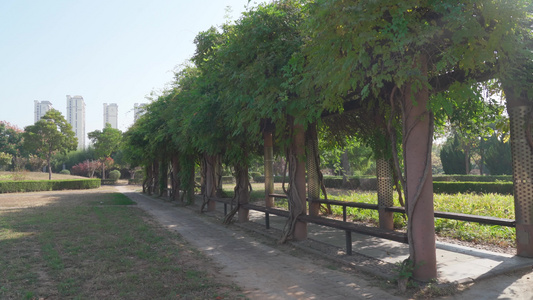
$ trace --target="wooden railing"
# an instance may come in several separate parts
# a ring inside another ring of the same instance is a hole
[[[356,224],[347,221],[347,207],[351,207],[365,209],[378,210],[379,205],[359,202],[350,202],[335,200],[327,200],[322,199],[313,201],[317,203],[342,206],[343,210],[343,221],[315,216],[304,215],[297,217],[302,221],[339,229],[345,231],[346,247],[346,254],[352,255],[352,232],[378,237],[403,243],[408,243],[407,233]],[[513,227],[517,226],[515,220],[485,216],[446,212],[441,212],[435,211],[434,217],[493,225]],[[243,207],[248,209],[265,212],[265,225],[268,230],[270,227],[270,214],[285,217],[289,217],[289,211],[252,204],[244,204]],[[211,198],[211,200],[224,203],[224,214],[227,215],[227,205],[231,205],[231,201],[227,199]],[[386,207],[386,211],[405,214],[405,208],[401,207]],[[269,194],[270,197],[279,198],[288,198],[283,194]]]

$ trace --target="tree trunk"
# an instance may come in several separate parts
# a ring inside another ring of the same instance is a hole
[[[222,194],[223,189],[222,180],[223,175],[222,177],[223,170],[222,165],[222,161],[221,154],[220,156],[219,154],[215,156],[215,170],[214,168],[215,174],[215,196],[221,198],[223,197],[223,192]]]
[[[248,205],[250,196],[249,187],[250,185],[248,173],[248,165],[245,163],[237,165],[234,166],[236,175],[236,181],[235,194],[237,198],[238,204],[238,221],[242,223],[249,221],[249,209],[244,208],[242,205],[247,203]]]
[[[160,197],[166,194],[168,190],[168,160],[166,159],[166,155],[162,158],[160,162],[159,179],[159,197]]]
[[[146,187],[148,180],[149,176],[149,172],[148,170],[149,168],[145,166],[145,177],[142,183],[142,192],[143,194],[146,193],[147,190]]]
[[[287,158],[289,166],[289,184],[288,197],[290,214],[285,227],[283,236],[279,242],[283,243],[291,236],[296,240],[305,240],[307,237],[307,223],[299,220],[298,217],[306,214],[306,192],[305,169],[305,132],[302,125],[293,124],[291,139]]]
[[[153,163],[146,167],[146,177],[143,183],[143,193],[148,193],[146,194],[150,195],[152,194],[153,176],[153,167],[154,169]]]
[[[503,81],[503,87],[506,97],[507,102],[506,104],[509,115],[511,132],[511,147],[513,166],[514,200],[516,223],[516,233],[517,255],[527,257],[533,257],[533,197],[530,196],[533,194],[533,145],[531,131],[533,115],[533,105],[526,92],[520,92],[521,87],[515,86],[516,79],[511,81]]]
[[[187,204],[194,204],[195,175],[195,165],[196,165],[194,156],[189,154],[184,156],[183,154],[179,156],[180,166],[179,179],[180,177],[180,186],[183,193],[181,199],[182,203],[185,198]]]
[[[102,161],[102,178],[103,180],[107,179],[105,177],[105,163],[106,159],[104,158]]]
[[[159,190],[159,166],[160,168],[159,161],[156,159],[154,159],[153,164],[152,179],[153,177],[152,192],[152,193],[157,194],[158,194]]]
[[[52,178],[51,162],[51,154],[50,154],[47,159],[47,163],[49,176],[49,180],[53,179]]]
[[[179,169],[180,170],[179,160],[179,156],[175,153],[172,157],[171,161],[172,167],[172,177],[171,175],[172,180],[171,184],[172,188],[172,194],[171,200],[173,201],[178,200],[179,196],[180,186]]]
[[[265,207],[274,207],[274,198],[269,196],[269,195],[274,193],[274,188],[273,165],[273,140],[272,131],[266,129],[263,135],[264,141],[264,173],[265,195]]]
[[[214,211],[216,208],[216,202],[208,199],[216,196],[216,172],[217,156],[209,155],[205,154],[204,157],[206,173],[205,177],[206,186],[206,190],[204,195],[208,200],[207,206],[207,211]]]
[[[404,93],[404,144],[406,179],[406,189],[408,224],[408,231],[410,258],[414,265],[413,276],[416,280],[428,281],[437,277],[436,258],[436,248],[434,222],[433,191],[431,168],[431,151],[433,135],[432,125],[433,123],[432,116],[427,109],[429,94],[423,78],[420,84],[412,81],[407,83]],[[427,79],[427,56],[420,54],[413,68],[420,71],[420,77]]]
[[[293,155],[292,160],[296,165],[293,169],[294,183],[294,187],[291,186],[293,199],[300,202],[302,209],[301,211],[293,211],[295,217],[307,214],[306,203],[306,186],[305,153],[305,132],[303,126],[299,125],[294,125],[294,131],[293,142],[291,146]],[[294,235],[294,239],[298,241],[307,239],[307,223],[299,220],[295,223]],[[296,193],[298,194],[298,198],[295,197]]]

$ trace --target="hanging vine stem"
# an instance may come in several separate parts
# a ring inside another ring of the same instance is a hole
[[[214,164],[209,161],[209,159],[207,159],[206,155],[203,155],[202,157],[204,164],[203,165],[202,171],[204,175],[205,181],[205,190],[203,194],[203,202],[200,208],[200,212],[203,212],[206,205],[208,205],[210,198],[211,191],[206,190],[208,189],[207,184],[208,180],[207,178],[208,174],[207,170],[209,166],[210,166],[213,171],[214,169]],[[209,176],[213,177],[211,179],[212,185],[214,185],[216,180],[216,176],[215,172],[211,172]],[[213,186],[210,187],[213,188]]]
[[[242,201],[241,196],[242,195],[241,191],[246,188],[246,196],[248,200],[252,191],[252,187],[248,180],[247,173],[246,175],[244,170],[242,166],[236,165],[234,167],[235,171],[235,175],[237,184],[234,188],[234,195],[231,201],[231,209],[229,213],[225,217],[222,224],[230,224],[235,215],[238,211],[240,207]],[[243,188],[243,184],[247,186]],[[235,201],[236,205],[234,206]]]
[[[318,184],[326,202],[328,199],[326,188],[323,179],[323,174],[320,169],[320,158],[317,143],[314,142],[306,143],[307,146],[313,149],[308,149],[308,153],[311,153],[313,157],[315,170],[317,174],[318,178]],[[324,214],[328,215],[332,214],[331,204],[321,204],[320,209]],[[313,139],[317,136],[310,135],[305,138],[309,139]],[[314,132],[316,133],[316,129]]]
[[[223,196],[222,187],[222,172],[223,174],[222,166],[222,162],[221,155],[219,154],[215,156],[215,163],[214,170],[215,176],[214,174],[215,180],[215,193],[217,197],[221,197]]]
[[[302,205],[301,196],[298,192],[296,188],[295,181],[295,176],[298,157],[291,147],[289,147],[288,155],[287,159],[289,168],[289,189],[287,194],[288,198],[289,212],[289,216],[285,225],[281,239],[279,241],[280,244],[285,243],[290,236],[294,233],[295,226],[297,222],[298,217],[304,212],[304,208]]]
[[[320,188],[324,197],[324,198],[327,202],[328,198],[328,197],[325,185],[323,179],[323,175],[320,169],[320,159],[318,149],[314,149],[313,152],[315,153],[314,158],[315,162],[316,170],[318,176]],[[320,207],[324,214],[328,215],[332,214],[332,212],[331,205],[329,204],[324,205],[322,203]],[[312,144],[315,146],[317,145]]]
[[[282,189],[287,196],[289,194],[288,190],[287,190],[285,185],[286,181],[286,177],[288,165],[288,158],[290,154],[289,155],[289,150],[287,150],[285,155],[286,159],[285,161],[283,174],[282,185]],[[289,184],[289,190],[290,188],[290,182]]]
[[[422,192],[423,187],[426,181],[427,177],[430,173],[432,169],[431,166],[431,154],[432,142],[434,130],[434,120],[433,113],[427,111],[422,114],[426,114],[429,118],[429,129],[427,146],[428,152],[427,150],[426,158],[423,175],[420,181],[417,186],[412,202],[407,208],[408,221],[407,226],[408,241],[411,246],[409,247],[410,251],[410,260],[415,261],[414,247],[413,230],[412,231],[414,212],[415,210]]]
[[[526,139],[529,145],[532,154],[533,152],[533,139],[532,135],[533,121],[533,107],[530,112],[530,116],[531,117],[527,118],[526,124],[526,128],[525,132],[526,136]]]
[[[319,180],[320,187],[322,192],[324,196],[324,200],[328,201],[328,197],[325,185],[323,179],[323,175],[321,171],[319,165],[319,161],[317,164],[317,169]],[[330,204],[326,204],[325,206],[323,205],[321,205],[321,209],[322,209],[324,214],[329,215],[333,214],[332,213],[332,209]],[[316,159],[319,160],[319,158],[317,155]]]
[[[399,161],[397,147],[396,148],[397,139],[396,134],[392,123],[395,113],[395,103],[394,99],[395,93],[398,88],[395,86],[392,91],[389,99],[391,107],[391,113],[390,117],[388,121],[387,127],[391,141],[392,153],[395,175],[395,182],[397,183],[399,179],[401,187],[396,184],[397,190],[399,197],[399,201],[401,206],[405,207],[405,204],[403,200],[401,188],[406,195],[405,190],[406,186],[404,178],[402,174]]]

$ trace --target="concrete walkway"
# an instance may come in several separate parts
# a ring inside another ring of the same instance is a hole
[[[533,263],[533,259],[500,253],[496,253],[447,243],[438,242],[436,251],[437,257],[438,283],[467,283],[518,270],[531,270]],[[386,264],[396,264],[408,258],[409,254],[409,246],[406,244],[356,233],[352,233],[352,251],[357,254],[372,258]],[[346,249],[345,235],[344,231],[328,227],[308,223],[308,237],[314,240],[329,244],[341,249]],[[270,216],[270,226],[281,230],[285,223],[286,218],[275,216]],[[260,224],[265,224],[265,213],[255,212],[250,213],[250,220]],[[387,274],[372,272],[376,269],[371,268],[367,270],[381,276],[387,276]],[[342,253],[343,259],[349,262],[350,258]]]
[[[244,289],[244,293],[252,299],[403,299],[393,294],[394,290],[387,291],[377,287],[395,275],[390,267],[408,257],[408,245],[358,234],[352,233],[352,247],[355,255],[349,256],[342,252],[345,247],[345,236],[343,231],[311,224],[308,225],[309,239],[303,242],[293,242],[292,245],[308,252],[326,255],[331,259],[374,274],[382,278],[377,280],[362,274],[351,274],[331,269],[317,263],[304,255],[292,255],[280,250],[280,246],[260,242],[249,234],[250,230],[268,236],[272,242],[278,237],[285,223],[284,217],[270,216],[270,230],[265,229],[265,218],[263,213],[250,212],[250,222],[227,227],[213,221],[215,215],[222,216],[223,204],[217,203],[217,212],[201,215],[189,208],[178,207],[170,203],[134,192],[129,187],[121,186],[116,188],[138,203],[139,207],[147,211],[164,226],[177,232],[197,248],[209,256],[221,266],[221,273],[232,278],[235,283]],[[438,283],[476,283],[460,295],[451,296],[446,299],[533,299],[532,268],[533,260],[504,254],[495,253],[447,244],[439,243],[437,247],[438,269]]]
[[[228,228],[220,224],[209,221],[209,217],[200,215],[188,208],[181,207],[137,193],[133,192],[127,187],[117,187],[118,190],[129,197],[150,214],[164,226],[179,233],[183,238],[214,260],[221,268],[221,273],[230,277],[239,286],[243,289],[243,293],[251,299],[401,299],[375,286],[379,283],[343,272],[326,268],[318,265],[304,256],[294,256],[280,250],[275,246],[271,246],[258,242],[242,230],[232,227]]]

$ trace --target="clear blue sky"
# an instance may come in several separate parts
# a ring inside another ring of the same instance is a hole
[[[117,103],[119,110],[119,129],[126,130],[133,122],[133,104],[147,102],[145,97],[153,91],[161,92],[173,78],[173,71],[193,56],[195,49],[193,41],[198,32],[206,30],[212,26],[219,26],[229,20],[236,20],[245,9],[248,0],[31,0],[0,0],[0,120],[7,121],[21,128],[33,124],[34,112],[34,100],[50,101],[54,108],[66,115],[66,95],[82,95],[86,104],[86,132],[103,128],[103,103]],[[230,13],[225,12],[228,6],[232,8]]]

